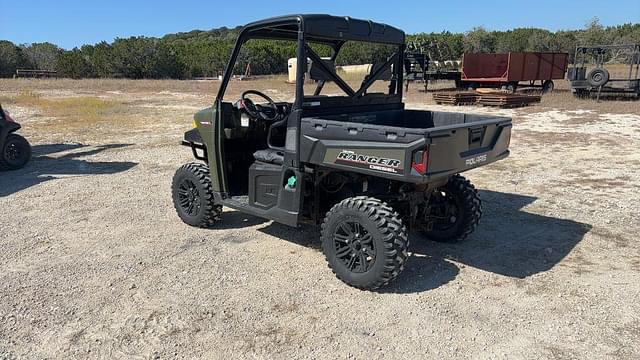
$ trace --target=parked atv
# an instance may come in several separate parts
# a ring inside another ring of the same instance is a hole
[[[31,159],[31,146],[25,138],[15,133],[15,132],[21,128],[21,125],[15,122],[5,110],[4,111],[0,105],[0,170],[13,170],[21,168]]]
[[[481,217],[481,202],[475,187],[459,173],[508,157],[512,122],[510,118],[405,109],[402,96],[405,33],[388,25],[345,17],[322,15],[291,15],[251,23],[241,30],[213,106],[196,113],[193,129],[185,133],[183,145],[191,147],[194,157],[202,162],[188,163],[177,170],[172,183],[173,202],[179,216],[187,224],[200,227],[214,226],[221,220],[223,206],[292,226],[307,223],[321,225],[322,248],[330,267],[341,281],[358,288],[374,289],[387,285],[403,270],[408,257],[408,226],[423,231],[426,236],[437,241],[458,241],[470,236]],[[293,102],[276,102],[260,91],[248,90],[234,103],[222,100],[242,46],[252,38],[294,41],[297,48],[295,98]],[[374,63],[358,88],[339,76],[334,64],[342,46],[352,42],[368,42],[389,50],[386,60]],[[332,57],[322,59],[310,44],[320,44],[332,49]],[[322,94],[327,82],[334,83],[343,95]],[[377,81],[388,82],[385,92],[374,92],[372,85]],[[310,83],[305,77],[318,81],[309,93]]]

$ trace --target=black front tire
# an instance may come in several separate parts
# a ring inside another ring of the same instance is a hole
[[[208,165],[193,162],[185,164],[178,169],[173,177],[172,186],[172,195],[174,206],[181,220],[187,224],[192,226],[206,228],[212,227],[220,218],[222,211],[222,206],[214,203],[214,198]]]
[[[25,166],[27,162],[31,159],[32,151],[30,144],[25,138],[17,134],[12,133],[8,135],[6,139],[0,155],[0,169],[16,170]]]
[[[398,213],[385,203],[377,199],[364,196],[358,196],[345,199],[332,207],[327,214],[323,223],[321,232],[322,248],[329,266],[337,277],[347,284],[360,289],[373,290],[386,285],[396,278],[403,269],[408,256],[407,250],[409,245],[406,228],[403,224]]]
[[[454,175],[449,180],[445,186],[436,190],[430,197],[429,204],[430,214],[444,220],[440,222],[433,222],[432,229],[424,232],[425,235],[432,240],[442,242],[456,242],[464,240],[476,229],[482,214],[482,207],[481,200],[477,191],[470,181],[460,175]]]

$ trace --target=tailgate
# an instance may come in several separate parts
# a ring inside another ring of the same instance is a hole
[[[492,118],[492,119],[437,128],[429,132],[428,137],[430,141],[428,157],[428,164],[426,176],[433,177],[445,176],[461,172],[505,158],[509,155],[509,147],[512,123],[510,118]]]

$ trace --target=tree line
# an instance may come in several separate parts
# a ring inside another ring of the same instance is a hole
[[[107,78],[116,77],[136,79],[150,78],[155,79],[163,78],[182,79],[217,76],[223,72],[240,28],[223,28],[206,31],[195,30],[190,32],[167,35],[161,38],[143,37],[117,38],[112,43],[102,42],[65,51],[52,43],[15,44],[6,40],[0,40],[0,77],[12,77],[17,69],[56,70],[60,76],[74,78]],[[431,60],[439,61],[460,59],[464,52],[554,51],[570,53],[570,60],[577,45],[640,43],[640,24],[628,24],[604,27],[595,18],[582,29],[551,32],[547,30],[534,28],[521,28],[505,31],[489,31],[479,26],[465,33],[421,33],[406,36],[409,47],[428,53]],[[287,59],[295,56],[295,44],[291,42],[264,40],[252,40],[244,46],[239,58],[235,73],[243,73],[246,65],[250,63],[252,74],[274,74],[287,72]],[[352,43],[342,49],[336,65],[355,64],[383,59],[387,52],[379,45]],[[329,56],[329,49],[320,46],[316,48],[320,56]]]

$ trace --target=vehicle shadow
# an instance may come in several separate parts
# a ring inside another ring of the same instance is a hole
[[[111,144],[92,146],[76,143],[71,144],[51,144],[33,145],[32,150],[32,159],[24,168],[16,170],[0,172],[0,197],[4,197],[23,190],[43,182],[66,176],[74,176],[104,174],[112,174],[126,171],[138,164],[134,162],[96,162],[77,159],[80,157],[93,155],[109,149],[113,149],[125,147],[132,144]],[[78,149],[88,148],[83,151],[76,151],[57,157],[50,156],[51,154]]]
[[[224,209],[221,218],[222,220],[216,223],[212,228],[212,230],[218,230],[239,229],[262,224],[268,222],[270,220],[247,214],[241,212],[236,210]]]
[[[476,231],[464,242],[450,244],[431,241],[419,233],[411,232],[410,237],[410,249],[412,255],[407,262],[405,269],[391,285],[380,290],[383,293],[415,293],[437,288],[455,279],[459,272],[459,263],[485,271],[513,278],[524,278],[539,273],[547,271],[564,259],[591,228],[591,225],[570,220],[535,214],[521,209],[533,202],[538,198],[524,195],[482,190],[479,194],[483,201],[483,216]],[[320,251],[319,229],[311,227],[296,229],[273,223],[258,230],[258,231]]]

